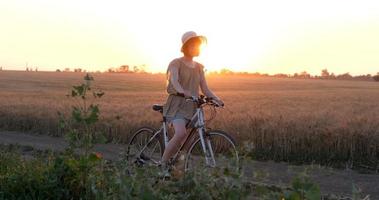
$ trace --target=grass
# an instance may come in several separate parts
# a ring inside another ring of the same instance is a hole
[[[313,162],[341,167],[361,167],[375,170],[379,170],[379,107],[377,103],[379,96],[379,84],[375,82],[318,80],[305,80],[270,78],[255,78],[244,76],[209,76],[207,80],[211,89],[225,101],[226,108],[218,112],[217,117],[209,126],[229,132],[244,149],[245,153],[257,159],[264,160],[268,159],[286,161],[298,163],[309,163]],[[58,127],[58,120],[57,111],[70,111],[71,102],[64,96],[70,91],[70,87],[81,82],[84,74],[76,73],[34,72],[15,72],[1,71],[0,76],[0,128],[6,130],[14,130],[53,135],[62,135],[61,131]],[[159,126],[160,115],[150,109],[153,103],[165,103],[165,75],[133,74],[93,74],[96,85],[106,93],[100,105],[102,114],[98,128],[107,134],[109,141],[124,142],[129,139],[131,131],[142,125]]]
[[[205,174],[200,170],[195,174],[189,174],[180,179],[174,179],[164,180],[158,176],[159,169],[155,167],[151,167],[141,168],[130,166],[121,160],[114,162],[106,161],[92,153],[90,156],[78,156],[67,151],[63,153],[41,152],[36,152],[33,158],[24,159],[20,153],[18,147],[12,146],[0,146],[0,183],[0,199],[118,199],[246,199],[247,195],[251,192],[250,187],[247,183],[243,183],[238,174],[227,174],[220,172],[213,174]]]
[[[206,173],[200,169],[181,178],[173,178],[164,180],[158,176],[159,169],[155,167],[137,167],[128,165],[124,160],[113,161],[105,160],[95,152],[89,156],[73,154],[68,148],[63,152],[57,152],[33,150],[26,157],[21,146],[13,145],[0,145],[0,191],[0,199],[263,199],[312,200],[363,199],[364,195],[353,186],[351,198],[346,196],[341,196],[333,194],[321,194],[319,186],[310,179],[306,172],[300,173],[292,179],[291,184],[287,187],[280,187],[273,185],[262,184],[243,181],[243,174],[239,174],[216,170],[211,173]]]

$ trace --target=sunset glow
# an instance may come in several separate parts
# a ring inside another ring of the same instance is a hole
[[[379,69],[379,59],[377,59],[379,50],[379,3],[375,1],[328,1],[324,0],[312,1],[293,0],[289,1],[197,1],[186,2],[170,0],[158,1],[148,0],[132,1],[77,1],[71,0],[61,1],[33,0],[0,1],[0,65],[5,69],[23,70],[27,67],[37,67],[41,70],[50,70],[80,67],[89,70],[104,70],[126,64],[131,66],[138,65],[146,65],[149,72],[164,72],[172,59],[180,56],[181,37],[184,32],[192,30],[208,37],[208,43],[198,59],[203,62],[208,70],[218,70],[226,68],[236,71],[271,73],[292,73],[306,70],[313,74],[319,74],[322,68],[327,68],[334,73],[375,74]]]

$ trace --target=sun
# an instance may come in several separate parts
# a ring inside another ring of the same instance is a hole
[[[235,72],[246,71],[251,70],[251,67],[249,63],[249,60],[252,56],[248,54],[253,51],[244,45],[243,41],[239,42],[234,39],[234,44],[225,45],[225,42],[209,43],[202,44],[200,48],[201,52],[200,56],[195,59],[203,64],[208,71],[219,71],[225,68]]]

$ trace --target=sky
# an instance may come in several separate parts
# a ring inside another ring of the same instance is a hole
[[[337,74],[348,72],[354,75],[379,72],[379,1],[319,0],[315,1],[299,0],[268,0],[264,1],[240,0],[194,0],[190,1],[174,0],[146,0],[124,1],[70,0],[61,1],[49,0],[0,0],[0,65],[3,69],[23,70],[27,67],[53,71],[66,68],[81,68],[91,71],[103,71],[111,67],[116,67],[126,64],[130,66],[146,65],[146,70],[153,72],[165,72],[168,64],[172,59],[182,56],[180,51],[182,34],[187,31],[194,31],[208,38],[208,42],[198,60],[204,64],[207,70],[212,71],[227,68],[234,71],[258,72],[271,74],[280,73],[292,73],[306,71],[312,74],[318,74],[325,68]]]

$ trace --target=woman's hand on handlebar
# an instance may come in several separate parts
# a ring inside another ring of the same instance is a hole
[[[215,98],[211,100],[219,107],[223,107],[224,106],[224,102],[220,99],[217,99]]]
[[[215,106],[219,107],[223,107],[224,106],[224,102],[220,99],[219,98],[205,97],[205,99],[203,95],[200,95],[200,99],[204,99],[205,100],[204,104],[206,102],[212,102]],[[191,97],[189,91],[188,93],[186,92],[188,94],[180,93],[175,94],[182,97],[184,97],[188,100],[189,100],[193,99],[192,95]]]
[[[212,102],[215,106],[219,107],[223,107],[224,106],[224,102],[220,99],[216,97],[205,97],[208,99],[206,100]]]

